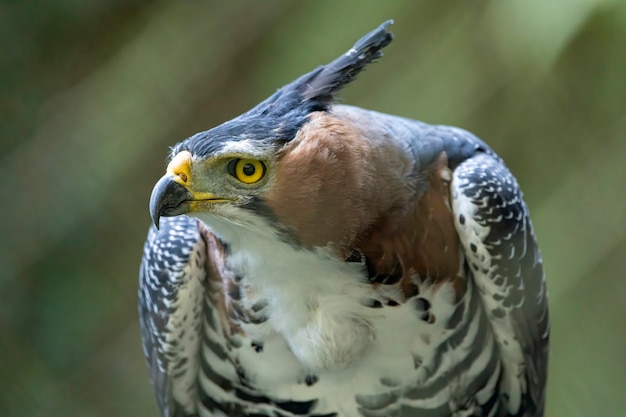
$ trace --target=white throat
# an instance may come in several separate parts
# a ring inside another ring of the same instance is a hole
[[[241,277],[250,294],[259,295],[250,304],[261,299],[268,301],[270,331],[275,331],[285,338],[291,350],[303,366],[312,369],[340,369],[359,359],[369,350],[376,337],[372,320],[374,312],[363,304],[373,294],[373,290],[367,285],[360,265],[345,262],[337,258],[327,249],[306,250],[294,247],[280,238],[276,230],[259,217],[249,214],[242,215],[242,210],[233,209],[233,218],[240,219],[236,225],[220,216],[207,213],[193,213],[197,217],[211,228],[229,247],[228,266]]]

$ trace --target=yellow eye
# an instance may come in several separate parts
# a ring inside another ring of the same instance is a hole
[[[249,159],[234,159],[229,162],[228,167],[229,173],[240,181],[246,184],[252,184],[257,182],[262,179],[265,173],[265,166],[261,161]]]

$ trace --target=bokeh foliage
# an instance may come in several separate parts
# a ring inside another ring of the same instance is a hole
[[[462,126],[481,136],[502,155],[524,188],[543,251],[549,282],[553,335],[547,416],[625,416],[626,402],[626,3],[617,0],[369,1],[189,1],[109,0],[87,1],[58,0],[54,2],[0,2],[0,199],[0,416],[157,416],[140,347],[136,309],[137,270],[148,219],[147,204],[151,187],[162,171],[168,146],[197,131],[211,127],[247,109],[286,82],[343,52],[362,34],[389,18],[394,18],[395,42],[385,50],[386,56],[343,93],[344,102],[427,121]]]

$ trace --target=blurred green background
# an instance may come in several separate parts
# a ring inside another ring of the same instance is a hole
[[[357,38],[390,17],[396,38],[379,64],[375,64],[341,95],[347,103],[428,121],[461,126],[481,136],[502,155],[523,186],[543,252],[548,278],[553,326],[547,416],[625,416],[626,404],[626,2],[605,0],[399,1],[238,1],[58,0],[54,2],[0,1],[0,213],[0,416],[157,416],[157,411],[141,352],[136,309],[137,271],[149,219],[147,207],[151,187],[163,171],[167,147],[197,131],[204,130],[243,112],[290,80],[346,51]]]

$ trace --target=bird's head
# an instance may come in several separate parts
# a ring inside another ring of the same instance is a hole
[[[150,213],[157,228],[160,217],[187,214],[196,215],[211,225],[211,220],[252,228],[259,219],[312,245],[323,244],[334,239],[333,232],[348,220],[328,215],[330,211],[342,210],[342,201],[350,200],[347,189],[357,194],[371,178],[357,166],[358,158],[366,158],[367,147],[356,138],[355,127],[336,118],[326,117],[335,99],[335,93],[355,78],[365,66],[382,55],[381,49],[391,42],[392,34],[387,30],[392,21],[387,21],[358,41],[350,50],[327,65],[319,67],[285,86],[251,110],[221,125],[190,137],[173,147],[166,173],[155,185],[150,200]],[[328,225],[326,231],[319,225],[320,221]],[[358,209],[345,207],[343,212]]]

